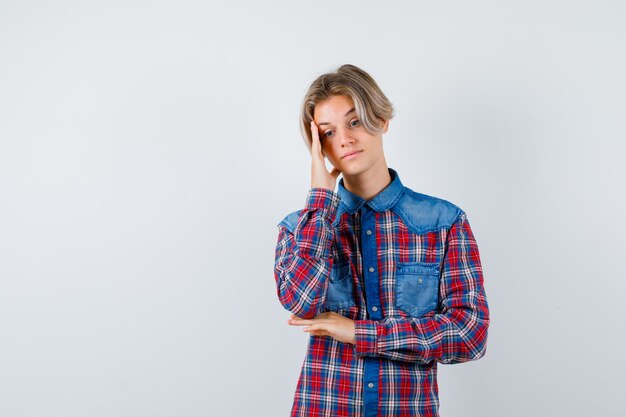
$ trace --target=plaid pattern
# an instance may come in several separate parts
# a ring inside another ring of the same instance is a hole
[[[388,168],[393,181],[373,199],[366,201],[346,190],[341,178],[337,192],[321,188],[309,189],[304,209],[291,213],[280,222],[275,255],[275,276],[278,299],[286,309],[301,318],[312,318],[325,311],[334,311],[355,321],[356,344],[342,343],[331,337],[310,335],[306,354],[296,388],[291,416],[366,416],[438,416],[437,363],[459,363],[477,359],[485,355],[489,315],[478,248],[464,211],[448,201],[415,192],[403,186],[396,171]]]

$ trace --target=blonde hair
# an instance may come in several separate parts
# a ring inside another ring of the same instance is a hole
[[[373,133],[382,132],[385,121],[390,120],[394,115],[393,105],[385,95],[372,77],[365,71],[352,64],[344,64],[335,71],[321,75],[312,83],[306,93],[302,103],[300,128],[305,143],[310,151],[312,140],[310,127],[316,105],[330,96],[339,95],[345,95],[352,99],[357,115],[366,131]]]

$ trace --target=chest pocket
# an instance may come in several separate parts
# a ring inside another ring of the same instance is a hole
[[[438,299],[439,275],[439,264],[436,262],[432,263],[420,262],[407,262],[405,263],[397,263],[396,272],[396,307],[413,317],[419,317],[437,307]]]
[[[355,300],[353,294],[353,284],[351,275],[350,264],[347,263],[342,265],[333,265],[328,286],[326,297],[326,306],[328,310],[337,310],[355,306]]]

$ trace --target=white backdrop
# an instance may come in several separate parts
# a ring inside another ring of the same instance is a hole
[[[492,320],[486,357],[476,362],[439,366],[441,414],[448,417],[625,416],[626,366],[624,240],[626,105],[626,5],[619,1],[480,1],[466,2],[282,1],[214,3],[203,1],[0,1],[0,417],[166,416],[287,416],[309,335],[285,323],[289,313],[279,304],[272,272],[278,223],[286,213],[302,208],[310,182],[310,157],[298,131],[299,105],[312,79],[347,62],[368,70],[394,104],[397,112],[384,139],[387,162],[411,189],[450,200],[466,210],[480,248]]]

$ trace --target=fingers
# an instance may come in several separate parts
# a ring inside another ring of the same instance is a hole
[[[330,322],[333,321],[325,318],[329,314],[324,313],[319,315],[312,319],[302,319],[294,315],[292,315],[287,321],[288,324],[298,326],[304,326]]]
[[[312,320],[328,316],[335,315],[339,316],[339,314],[335,312],[331,311],[327,311],[317,315],[317,316],[312,319],[310,320]],[[291,313],[290,318],[295,319],[300,319],[304,320],[302,318],[294,314],[292,314]]]
[[[310,326],[304,328],[303,331],[308,332],[313,334],[322,333],[327,333],[327,329],[321,323],[317,323]]]
[[[293,325],[311,325],[317,322],[313,320],[308,320],[296,318],[292,318],[288,320],[288,324]]]
[[[311,319],[303,319],[292,314],[288,320],[289,325],[306,326],[301,330],[308,333],[312,336],[326,336],[334,338],[341,342],[355,344],[355,334],[354,321],[338,313],[329,311],[322,313]]]
[[[323,159],[323,156],[319,137],[319,133],[318,128],[314,120],[312,120],[311,123],[312,145],[312,154],[317,157]]]
[[[328,331],[321,329],[316,329],[306,328],[302,330],[312,335],[317,336],[333,336]]]
[[[303,331],[316,336],[330,336],[330,334],[327,329],[324,328],[317,325],[312,325],[314,326],[305,327],[305,328],[301,330]]]
[[[300,326],[304,326],[317,324],[322,323],[326,323],[330,322],[330,320],[318,319],[312,319],[308,320],[306,319],[290,318],[292,319],[288,319],[288,324],[293,325]]]

